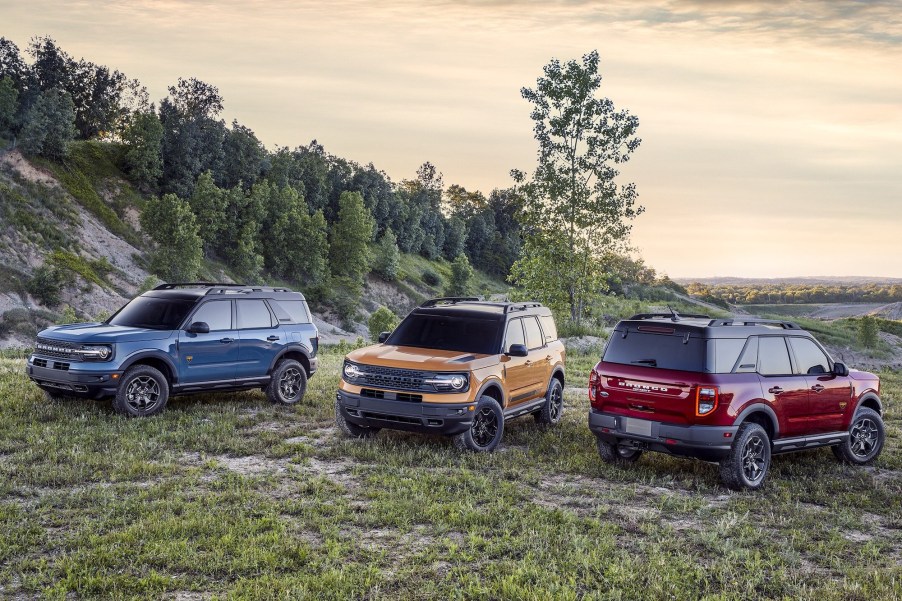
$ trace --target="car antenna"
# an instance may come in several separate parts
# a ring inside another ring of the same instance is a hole
[[[680,318],[676,311],[668,305],[667,307],[669,311],[670,311],[672,315],[671,319],[674,323],[680,321]]]

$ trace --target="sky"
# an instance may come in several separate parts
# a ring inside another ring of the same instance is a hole
[[[414,177],[418,165],[430,160],[444,174],[444,182],[484,191],[511,186],[510,169],[532,170],[537,160],[529,104],[519,96],[521,87],[534,85],[549,59],[571,60],[597,48],[604,78],[599,94],[639,117],[642,144],[620,176],[622,183],[635,182],[645,213],[634,221],[631,242],[648,265],[673,277],[737,276],[756,277],[843,275],[902,277],[902,1],[583,0],[511,1],[374,0],[317,2],[298,0],[0,0],[0,33],[24,49],[33,35],[51,35],[68,54],[112,67],[140,80],[157,102],[178,77],[196,77],[219,87],[225,101],[224,119],[248,125],[268,147],[304,145],[315,139],[333,154],[383,169],[395,181]]]

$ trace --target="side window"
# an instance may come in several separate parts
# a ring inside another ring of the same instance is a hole
[[[516,344],[526,345],[526,341],[524,335],[522,325],[522,319],[513,319],[508,323],[505,341],[505,352],[509,350],[511,345]]]
[[[811,340],[807,338],[795,337],[791,337],[789,340],[797,362],[797,373],[809,375],[816,374],[824,374],[830,372],[830,364],[828,358],[820,348]]]
[[[283,300],[276,302],[271,300],[270,303],[277,315],[280,321],[285,321],[290,320],[291,323],[300,324],[311,322],[309,314],[305,302],[300,300],[296,301],[287,301]]]
[[[524,327],[527,342],[527,346],[530,350],[539,348],[545,345],[537,319],[534,317],[526,317],[522,319]]]
[[[758,347],[758,337],[752,335],[748,340],[736,366],[735,373],[752,373],[757,371]]]
[[[553,317],[550,315],[542,315],[540,319],[546,342],[551,342],[558,339],[558,335]]]
[[[193,316],[190,322],[203,322],[207,323],[211,331],[232,330],[232,320],[231,301],[211,301],[203,304]]]
[[[783,337],[760,337],[759,342],[758,365],[758,372],[763,375],[787,375],[793,373],[786,343]]]
[[[274,325],[272,316],[264,300],[237,300],[237,321],[238,329],[270,328]]]
[[[715,339],[715,366],[714,373],[731,373],[746,343],[746,339]]]

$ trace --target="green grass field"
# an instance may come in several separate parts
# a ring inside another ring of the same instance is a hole
[[[828,449],[777,457],[764,491],[732,494],[719,484],[715,465],[650,454],[628,470],[600,464],[586,422],[585,376],[595,357],[574,357],[573,381],[568,384],[565,421],[554,429],[541,429],[530,417],[509,422],[501,450],[491,455],[460,454],[445,439],[387,432],[365,442],[340,439],[332,426],[332,408],[341,356],[326,352],[304,402],[294,408],[272,407],[260,392],[175,398],[162,416],[135,421],[113,415],[108,402],[74,401],[52,404],[24,377],[22,359],[0,358],[0,597],[16,598],[491,599],[899,599],[902,595],[902,427],[897,411],[902,398],[902,373],[882,373],[889,434],[885,452],[873,467],[853,468],[838,464]]]

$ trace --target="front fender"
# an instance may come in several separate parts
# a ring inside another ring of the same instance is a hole
[[[172,379],[172,384],[178,383],[179,377],[179,372],[176,365],[170,356],[162,351],[149,349],[139,351],[127,356],[118,369],[124,372],[130,367],[142,360],[150,358],[164,362],[168,367],[170,371]]]

